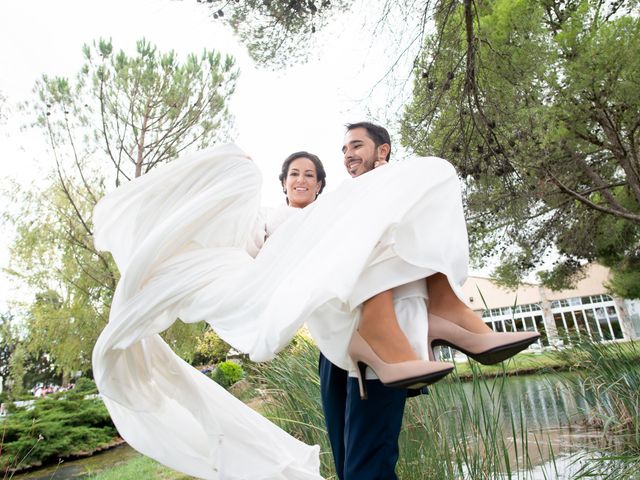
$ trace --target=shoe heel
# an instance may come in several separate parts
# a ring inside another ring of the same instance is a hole
[[[429,331],[434,337],[430,339],[428,345],[433,355],[434,343],[439,347],[446,346],[457,350],[469,357],[485,365],[492,365],[503,361],[513,356],[538,340],[540,335],[536,332],[490,332],[479,333],[468,331],[452,321],[434,314],[429,314]]]
[[[430,361],[438,361],[440,356],[439,353],[439,347],[433,345],[433,344],[430,338],[428,341],[427,347],[428,359]]]
[[[436,361],[441,361],[442,355],[442,348],[444,347],[438,346],[433,346],[432,349],[433,360]]]
[[[413,388],[417,385],[421,386],[436,382],[451,372],[454,368],[453,364],[442,362],[431,362],[420,360],[412,360],[390,364],[385,362],[377,355],[366,341],[355,330],[349,346],[349,354],[356,369],[356,375],[358,379],[361,400],[367,399],[366,375],[367,366],[377,375],[383,385],[395,388]]]
[[[360,396],[361,400],[367,400],[368,396],[367,397],[366,380],[366,371],[367,365],[364,363],[359,361],[357,364],[356,374],[358,381]]]

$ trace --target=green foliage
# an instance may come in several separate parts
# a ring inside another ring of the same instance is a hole
[[[553,447],[544,440],[533,437],[526,424],[526,411],[535,412],[539,404],[526,405],[521,391],[507,388],[507,370],[515,366],[515,360],[501,365],[502,371],[497,379],[487,380],[476,363],[470,363],[466,373],[471,375],[471,382],[461,382],[459,377],[453,375],[429,387],[430,393],[407,401],[400,440],[400,457],[397,469],[399,478],[532,478],[531,467],[539,456],[551,459],[551,472],[555,468]],[[311,342],[300,340],[295,348],[283,352],[271,362],[257,365],[256,378],[265,388],[264,414],[288,432],[307,443],[321,445],[321,473],[325,479],[335,475],[325,430],[319,393],[317,366],[318,351]],[[632,417],[637,424],[639,387],[634,377],[640,355],[634,343],[580,347],[564,350],[562,356],[551,360],[552,366],[577,366],[581,380],[586,378],[597,391],[606,395],[591,394],[591,411],[608,416],[611,427]],[[625,446],[626,450],[608,458],[588,458],[589,462],[602,461],[601,473],[609,470],[633,472],[629,465],[637,466],[637,454],[633,442]],[[617,396],[624,397],[625,409],[615,405]],[[576,395],[583,396],[584,392],[576,384]],[[626,456],[630,463],[618,462]],[[593,373],[605,369],[602,376]],[[629,431],[639,431],[631,424]],[[529,389],[525,383],[520,388]],[[505,404],[514,406],[510,410]]]
[[[13,319],[11,315],[7,314],[0,314],[0,377],[8,378],[10,372],[9,367],[10,359],[18,341],[18,336],[12,321]]]
[[[318,351],[313,342],[304,337],[297,335],[294,344],[282,352],[272,361],[255,365],[256,371],[253,377],[265,387],[267,398],[263,405],[263,414],[290,434],[308,444],[321,446],[321,473],[324,478],[330,478],[335,472],[330,452],[330,447],[326,433],[320,397],[318,370]]]
[[[231,26],[234,32],[246,46],[251,57],[258,63],[274,68],[281,68],[290,64],[306,60],[315,45],[314,38],[330,17],[343,11],[352,4],[354,0],[313,0],[301,1],[279,0],[247,0],[240,2],[231,2],[219,0],[207,0],[206,5],[211,11],[211,16],[218,21],[224,22]]]
[[[640,266],[637,261],[637,257],[630,268],[626,263],[632,264],[631,258],[623,263],[623,268],[615,274],[609,284],[610,289],[622,297],[627,298],[636,299],[640,298]]]
[[[86,82],[99,103],[91,109],[99,114],[97,133],[100,138],[100,147],[117,169],[117,174],[127,179],[147,172],[160,163],[172,160],[182,151],[192,145],[203,148],[225,137],[230,119],[226,103],[234,92],[237,75],[232,57],[222,55],[212,50],[204,50],[200,55],[190,54],[181,64],[175,51],[163,53],[144,39],[137,41],[135,56],[129,56],[122,51],[115,52],[110,41],[101,39],[91,47],[84,45],[83,52],[87,62],[79,78],[78,86]],[[68,108],[71,99],[66,96],[62,104],[46,109],[53,115],[61,113],[56,107]],[[76,101],[74,106],[81,115],[86,108]],[[45,98],[47,93],[45,82]]]
[[[60,383],[60,377],[55,374],[55,369],[46,355],[30,351],[27,342],[18,335],[19,329],[13,316],[0,314],[0,375],[4,380],[4,387],[9,391],[12,398],[16,399],[25,393],[25,389],[31,388],[37,383]]]
[[[9,193],[13,206],[3,217],[16,229],[16,239],[11,249],[10,272],[16,281],[24,284],[37,293],[34,300],[23,308],[27,311],[25,344],[32,355],[48,354],[65,381],[76,371],[89,372],[93,345],[107,322],[111,300],[119,275],[111,256],[94,250],[92,212],[98,200],[111,188],[146,173],[156,166],[172,160],[185,149],[206,146],[225,138],[230,119],[226,104],[234,90],[237,73],[232,59],[209,49],[180,61],[174,51],[163,53],[145,40],[140,40],[133,55],[114,50],[112,43],[103,39],[83,48],[85,63],[75,79],[43,77],[35,84],[35,99],[22,107],[34,116],[34,127],[39,128],[50,149],[49,164],[42,170],[46,186],[40,189],[23,190],[16,187]],[[196,336],[203,327],[176,324],[164,336],[186,359],[192,359]]]
[[[76,184],[68,178],[62,180],[49,177],[50,185],[42,190],[14,192],[15,211],[7,212],[8,219],[16,227],[16,239],[11,247],[10,271],[15,279],[37,293],[31,304],[22,306],[26,312],[25,325],[28,338],[24,341],[31,355],[49,354],[59,372],[68,379],[72,371],[89,371],[92,347],[98,334],[107,323],[108,309],[118,275],[110,256],[95,252],[91,236],[90,216],[96,201],[95,196],[103,194],[98,185],[90,190],[92,197],[82,183]],[[84,171],[84,177],[88,183],[88,171]]]
[[[9,364],[9,379],[11,382],[11,393],[13,397],[18,396],[25,393],[24,384],[24,378],[26,371],[26,367],[25,363],[27,355],[23,344],[19,344],[14,350],[11,356]]]
[[[226,361],[221,363],[220,363],[212,373],[211,378],[223,387],[227,388],[240,380],[244,376],[244,372],[241,366],[232,361]]]
[[[2,451],[0,458],[0,471],[24,467],[29,465],[43,463],[71,455],[89,452],[111,443],[117,434],[104,405],[99,398],[88,400],[83,399],[84,393],[71,391],[34,401],[32,409],[21,408],[7,417],[3,423],[4,437]]]
[[[538,273],[538,277],[543,284],[550,289],[558,291],[565,289],[570,289],[578,281],[585,277],[584,272],[582,271],[580,263],[572,259],[565,259],[565,260],[557,262],[555,267],[549,271],[543,271]],[[497,278],[501,283],[515,286],[520,279],[514,275],[511,282],[507,283],[508,275],[502,275],[502,269],[497,269],[495,273]],[[504,268],[509,264],[504,264],[500,267]]]
[[[96,385],[94,381],[86,377],[79,377],[75,382],[75,387],[66,395],[83,395],[96,394],[98,393]]]
[[[456,362],[456,372],[459,377],[464,380],[471,380],[479,372],[486,378],[497,377],[505,374],[511,376],[515,376],[535,373],[536,374],[541,374],[557,372],[570,369],[575,365],[572,363],[568,363],[557,356],[555,352],[550,352],[546,351],[541,353],[521,353],[502,363],[491,365],[480,365],[473,361],[460,362]]]
[[[208,325],[203,321],[195,323],[185,323],[181,321],[176,321],[170,328],[161,333],[162,337],[172,349],[173,351],[187,362],[192,363],[197,360],[197,353],[196,349],[199,341]]]
[[[551,287],[565,287],[575,281],[586,261],[600,261],[618,272],[637,271],[637,266],[625,263],[624,258],[636,256],[640,242],[640,179],[637,175],[640,103],[637,91],[640,86],[640,14],[636,1],[603,3],[595,0],[562,2],[498,0],[460,3],[443,0],[434,3],[435,30],[427,37],[417,65],[413,100],[406,108],[402,126],[403,143],[423,155],[439,155],[452,161],[463,179],[472,255],[480,266],[497,255],[504,266],[496,271],[496,277],[510,287],[545,261],[545,255],[555,251],[561,255],[554,270],[541,278]]]
[[[606,435],[614,434],[624,440],[621,452],[620,445],[610,444],[606,453],[603,457],[587,464],[581,473],[586,479],[595,477],[611,479],[624,478],[633,478],[627,474],[636,473],[640,463],[640,348],[636,342],[599,344],[583,342],[578,347],[561,351],[556,354],[564,361],[579,366],[576,376],[564,378],[564,382],[581,401],[581,410],[590,425],[601,428]]]
[[[491,478],[508,470],[510,463],[508,453],[510,444],[515,443],[518,451],[526,447],[526,441],[515,435],[512,440],[503,435],[503,418],[499,410],[502,398],[500,386],[489,392],[486,381],[478,378],[476,369],[474,380],[477,384],[472,397],[466,395],[459,380],[443,381],[430,388],[430,396],[408,400],[399,444],[401,453],[397,469],[399,478]],[[312,343],[301,338],[295,349],[282,353],[274,360],[258,367],[260,381],[266,386],[268,399],[264,404],[265,415],[291,434],[309,444],[319,444],[321,448],[321,473],[324,478],[331,478],[335,473],[325,428],[319,392],[319,382],[317,370],[318,350]],[[515,461],[520,467],[526,467],[529,455],[523,452]]]
[[[195,352],[199,363],[219,363],[225,361],[227,355],[231,347],[225,342],[211,329],[207,329],[201,336],[197,338],[197,342],[195,348]]]
[[[635,452],[640,454],[640,438],[636,436],[640,429],[640,349],[635,341],[625,343],[599,343],[583,342],[574,348],[560,351],[555,354],[566,363],[576,365],[578,375],[566,381],[576,395],[585,400],[584,414],[588,416],[589,423],[598,425],[611,432],[627,432]]]

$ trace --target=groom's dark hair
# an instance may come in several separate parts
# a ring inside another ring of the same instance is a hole
[[[389,152],[385,160],[388,162],[391,154],[391,141],[390,136],[388,132],[384,127],[368,122],[357,122],[359,123],[346,124],[347,131],[349,131],[358,128],[363,128],[367,131],[367,135],[375,144],[376,148],[385,143],[390,146]]]

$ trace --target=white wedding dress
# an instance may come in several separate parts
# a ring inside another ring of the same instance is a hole
[[[102,199],[94,211],[95,246],[111,252],[122,275],[112,302],[110,321],[100,336],[93,352],[93,372],[101,395],[122,437],[134,448],[172,468],[203,479],[319,479],[319,448],[301,443],[239,401],[214,382],[180,359],[158,335],[177,319],[187,322],[207,321],[224,340],[256,361],[267,361],[285,346],[305,321],[320,350],[335,364],[350,370],[347,347],[358,320],[358,305],[378,292],[441,272],[446,274],[455,292],[462,298],[460,287],[467,276],[468,248],[458,181],[452,165],[434,156],[398,162],[347,181],[306,208],[294,212],[267,241],[254,259],[250,254],[259,213],[261,176],[257,167],[236,145],[225,145],[188,155],[126,184]]]

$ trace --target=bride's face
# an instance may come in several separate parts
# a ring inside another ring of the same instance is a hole
[[[314,163],[309,159],[305,157],[301,157],[294,160],[290,163],[284,185],[290,206],[297,208],[304,208],[315,200],[320,188],[317,178],[317,172]]]

